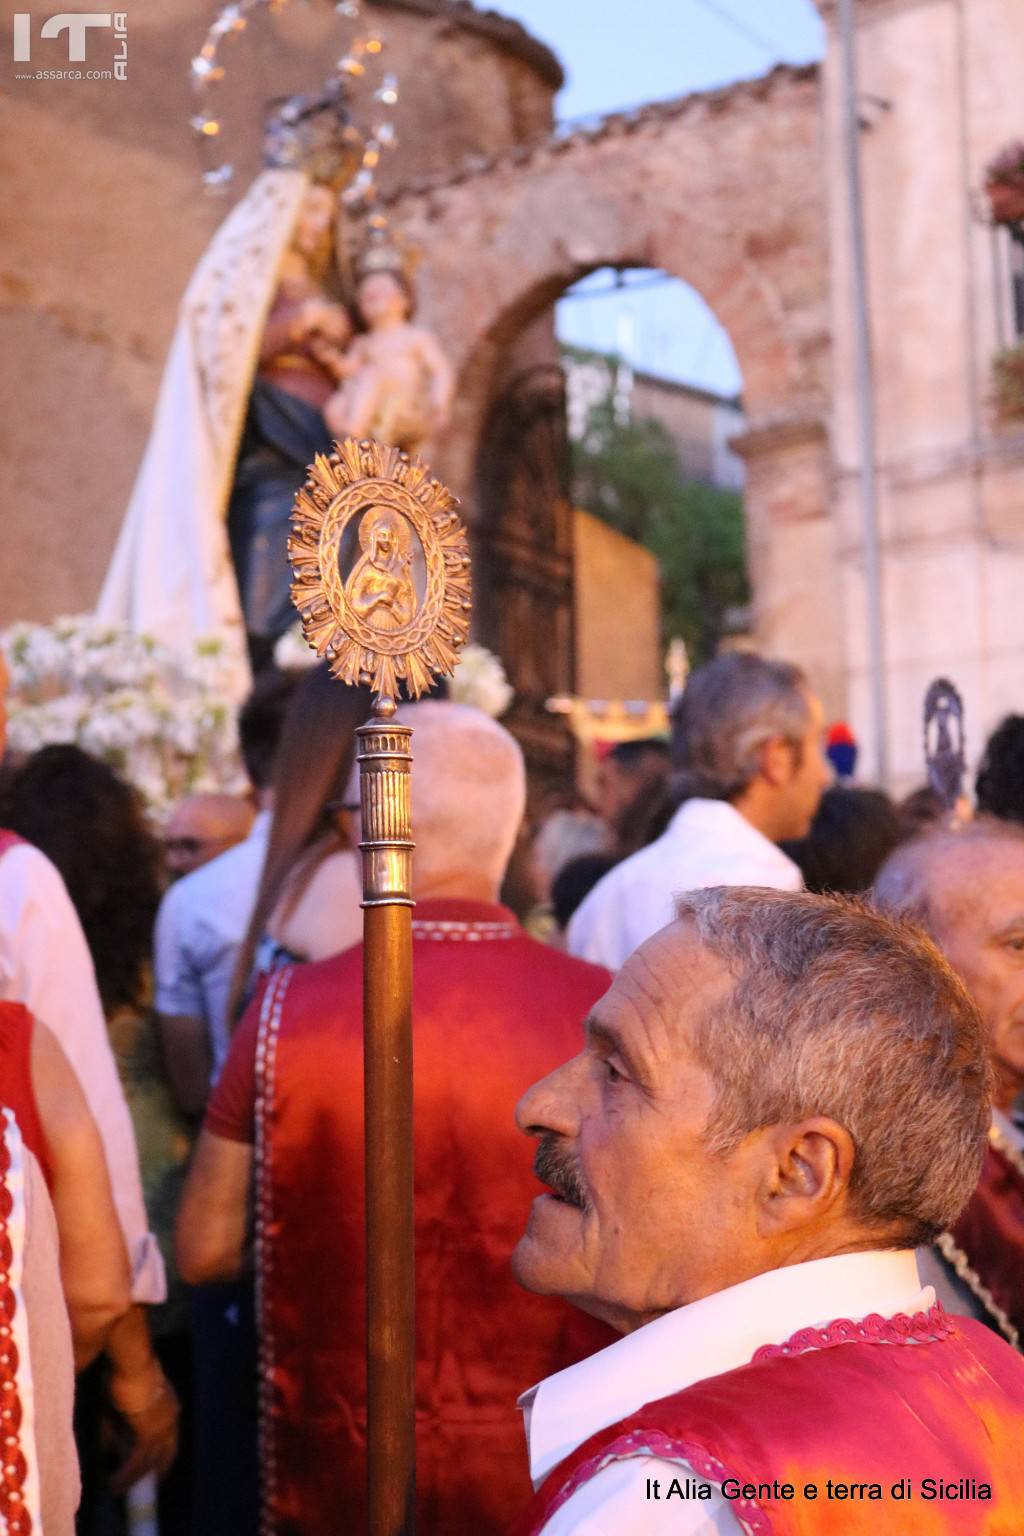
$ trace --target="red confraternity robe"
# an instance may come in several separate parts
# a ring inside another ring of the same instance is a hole
[[[698,1478],[720,1484],[741,1527],[752,1536],[998,1536],[1018,1536],[1024,1516],[1024,1361],[983,1325],[968,1319],[950,1319],[937,1303],[926,1315],[844,1321],[801,1331],[786,1343],[757,1350],[750,1364],[705,1380],[652,1404],[590,1438],[550,1474],[516,1530],[518,1536],[539,1536],[554,1512],[598,1470],[617,1459],[646,1455],[681,1463]],[[836,1494],[835,1484],[860,1485],[860,1494]],[[794,1489],[790,1501],[771,1485],[777,1480]],[[812,1483],[818,1491],[812,1499],[803,1490]],[[865,1491],[877,1484],[881,1498]]]
[[[533,1150],[512,1122],[515,1104],[527,1087],[580,1050],[582,1020],[610,981],[605,972],[532,941],[501,906],[447,900],[420,903],[414,915],[414,1049],[417,1359],[417,1529],[420,1536],[485,1536],[503,1531],[531,1494],[518,1395],[527,1386],[612,1341],[612,1333],[558,1300],[527,1295],[512,1278],[508,1261],[538,1187],[532,1173]],[[362,1070],[362,950],[359,946],[327,961],[280,972],[242,1028],[256,1031],[257,1266],[260,1337],[264,1532],[279,1536],[330,1536],[363,1530],[365,1521],[365,1277]]]
[[[997,1128],[993,1126],[979,1184],[948,1239],[940,1241],[940,1250],[1008,1335],[1016,1330],[1018,1346],[1024,1338],[1024,1156]]]

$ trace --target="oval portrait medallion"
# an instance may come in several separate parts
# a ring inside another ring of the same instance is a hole
[[[392,447],[347,439],[330,457],[318,456],[294,506],[288,547],[293,595],[308,643],[329,662],[334,675],[349,683],[368,682],[381,696],[396,698],[400,682],[410,697],[418,697],[438,675],[450,674],[468,633],[470,606],[469,554],[464,529],[456,512],[457,500],[420,464]]]

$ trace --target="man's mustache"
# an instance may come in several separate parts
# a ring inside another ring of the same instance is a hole
[[[585,1212],[590,1210],[591,1206],[580,1171],[578,1160],[561,1138],[549,1132],[540,1139],[534,1162],[534,1171],[539,1180],[548,1185],[562,1201]]]

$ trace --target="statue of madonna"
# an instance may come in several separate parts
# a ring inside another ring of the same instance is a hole
[[[338,192],[354,169],[352,139],[341,96],[329,93],[285,102],[267,128],[268,166],[221,226],[197,267],[182,302],[150,436],[118,544],[99,599],[98,615],[149,632],[172,645],[206,634],[219,634],[229,647],[237,695],[245,693],[251,673],[270,661],[275,641],[293,622],[285,544],[293,499],[315,454],[332,448],[322,408],[336,393],[353,327],[348,312],[330,293]]]

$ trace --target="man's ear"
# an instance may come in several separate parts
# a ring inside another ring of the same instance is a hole
[[[762,1236],[777,1235],[807,1226],[829,1213],[835,1213],[845,1205],[855,1157],[854,1141],[845,1127],[826,1117],[815,1117],[800,1122],[774,1126],[767,1137],[768,1163],[762,1193],[759,1226]]]
[[[794,752],[792,743],[781,736],[776,736],[764,743],[759,750],[759,770],[762,777],[774,788],[787,784],[794,774]]]

